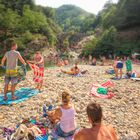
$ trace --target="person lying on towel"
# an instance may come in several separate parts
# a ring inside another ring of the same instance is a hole
[[[79,64],[77,63],[75,63],[74,67],[72,67],[70,71],[67,71],[61,70],[61,72],[67,74],[72,75],[76,75],[80,73],[80,70],[77,65]]]
[[[58,136],[63,137],[67,137],[71,136],[75,133],[76,129],[77,125],[76,127],[75,114],[76,114],[75,111],[74,105],[70,102],[70,98],[71,98],[69,93],[67,91],[63,91],[62,96],[62,105],[56,109],[51,111],[48,111],[47,114],[52,122],[54,122],[55,126],[55,132]]]

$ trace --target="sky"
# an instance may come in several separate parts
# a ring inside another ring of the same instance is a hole
[[[57,8],[65,4],[70,4],[75,5],[87,11],[88,12],[96,14],[101,10],[102,10],[102,9],[104,5],[108,0],[35,0],[37,5],[48,6],[50,7]],[[116,3],[119,1],[117,0],[111,0],[115,3]]]

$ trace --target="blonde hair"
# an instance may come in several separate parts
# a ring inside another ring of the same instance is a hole
[[[68,91],[63,91],[62,94],[62,102],[68,104],[70,101],[70,95]]]

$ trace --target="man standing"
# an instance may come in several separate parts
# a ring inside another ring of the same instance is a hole
[[[101,123],[102,117],[102,109],[99,104],[93,103],[92,103],[87,106],[87,113],[90,124],[91,122],[92,127],[90,128],[86,128],[82,129],[78,132],[75,134],[74,139],[75,140],[117,140],[117,137],[114,130],[111,126],[105,126],[105,125]]]
[[[5,61],[7,61],[6,66],[5,84],[4,91],[4,100],[7,100],[7,94],[6,96],[7,92],[9,83],[11,81],[12,86],[11,87],[12,96],[12,100],[14,100],[17,98],[14,95],[16,85],[18,81],[17,74],[17,70],[18,58],[22,64],[26,65],[25,61],[24,60],[18,51],[16,51],[17,47],[17,44],[15,43],[13,43],[11,47],[11,50],[7,52],[6,53],[1,62],[1,66],[4,66]]]

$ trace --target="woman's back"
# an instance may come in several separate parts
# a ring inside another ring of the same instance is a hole
[[[66,109],[62,107],[60,108],[62,113],[62,115],[60,119],[60,125],[61,129],[65,132],[69,132],[75,130],[76,126],[75,117],[75,111],[73,106],[69,107],[71,108]]]

